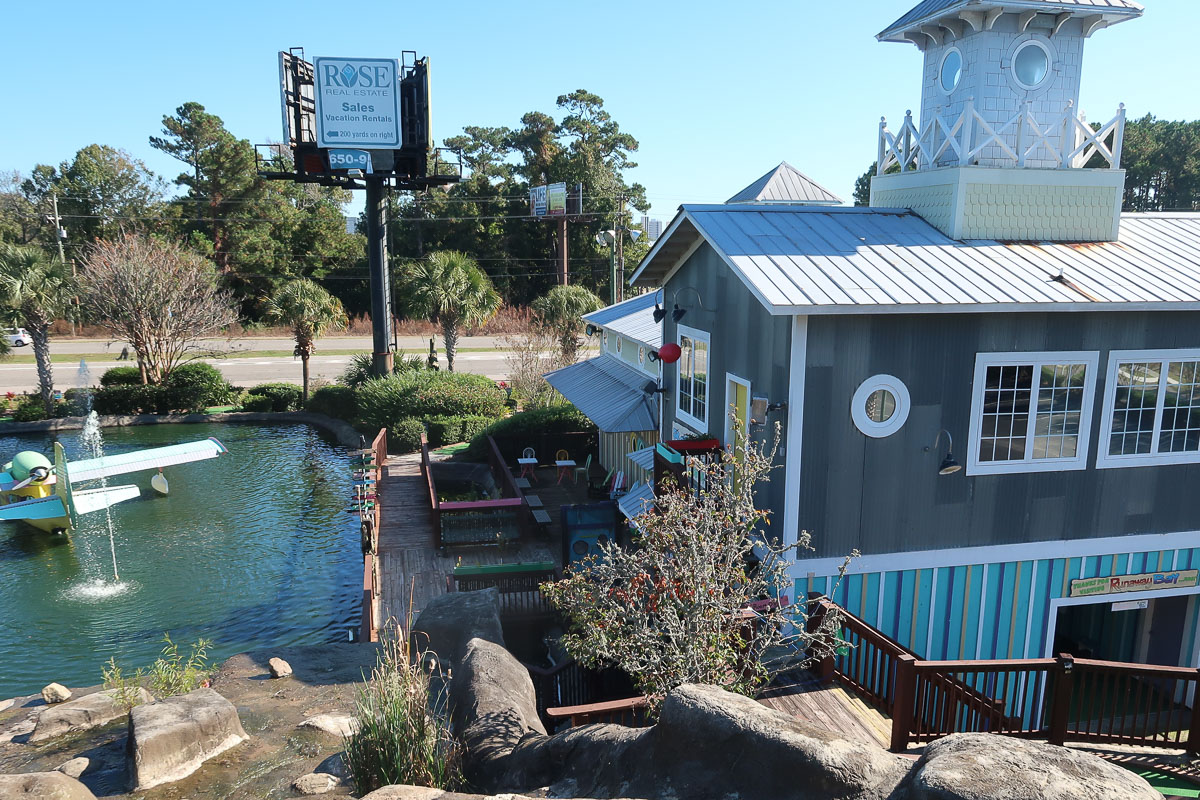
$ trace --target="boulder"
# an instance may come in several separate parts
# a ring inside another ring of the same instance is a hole
[[[106,724],[126,714],[126,706],[118,700],[117,690],[109,690],[48,707],[41,712],[28,742],[35,743],[66,734],[92,729]],[[147,690],[140,688],[136,692],[139,703],[152,703],[154,698]]]
[[[90,766],[90,760],[85,757],[77,757],[66,762],[55,769],[60,772],[72,778],[78,779]]]
[[[524,788],[520,786],[503,786],[504,776],[510,769],[503,761],[527,733],[546,735],[546,731],[537,713],[535,691],[528,670],[501,645],[488,640],[474,638],[468,643],[464,656],[454,670],[450,693],[454,728],[471,756],[471,765],[478,774],[472,776],[486,786],[494,785],[509,790]]]
[[[168,698],[160,702],[134,708],[130,714],[126,754],[130,776],[135,791],[141,791],[161,784],[179,780],[195,772],[204,762],[247,740],[234,705],[210,688],[201,688],[180,696]]]
[[[293,788],[304,795],[326,794],[339,784],[338,777],[325,773],[310,773],[302,776],[293,783]]]
[[[290,664],[286,661],[277,657],[273,657],[269,659],[268,664],[272,678],[282,678],[291,676],[293,673]]]
[[[479,639],[503,646],[504,642],[499,613],[498,590],[494,587],[478,591],[448,593],[432,599],[418,615],[413,625],[412,641],[415,650],[436,652],[444,666],[454,666],[465,656],[468,643],[473,639]]]
[[[353,717],[348,715],[332,714],[322,714],[304,719],[297,727],[311,728],[342,738],[348,738],[356,732],[359,722]]]
[[[1089,753],[1044,743],[985,733],[953,734],[929,744],[896,794],[906,800],[1161,800],[1161,795],[1139,776]]]
[[[95,795],[80,782],[60,772],[44,772],[10,775],[0,775],[0,798],[30,798],[30,800],[96,800]]]
[[[41,689],[41,695],[44,701],[48,704],[55,704],[65,702],[71,699],[72,693],[70,689],[58,683],[52,683]]]

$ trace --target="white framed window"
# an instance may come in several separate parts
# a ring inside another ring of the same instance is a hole
[[[1176,464],[1200,462],[1200,349],[1111,351],[1108,364],[1097,463],[1098,468]]]
[[[940,62],[938,74],[938,86],[943,94],[950,94],[959,84],[963,71],[964,64],[961,51],[955,46],[947,49]]]
[[[1054,58],[1046,44],[1037,39],[1030,39],[1018,45],[1013,52],[1011,59],[1011,74],[1016,84],[1023,90],[1032,91],[1042,87],[1051,75]]]
[[[1049,471],[1086,469],[1091,417],[1098,364],[1098,352],[977,353],[973,387],[972,413],[969,434],[967,473],[978,475]]]
[[[709,402],[709,367],[710,333],[680,325],[677,330],[681,353],[678,363],[678,376],[676,396],[676,415],[683,421],[702,431],[707,431],[707,417]]]
[[[897,432],[906,422],[911,406],[910,396],[904,383],[894,376],[881,374],[869,378],[858,387],[851,401],[851,416],[855,425],[864,435],[874,438],[883,438]]]

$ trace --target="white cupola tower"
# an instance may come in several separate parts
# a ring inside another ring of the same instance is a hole
[[[919,119],[908,113],[896,131],[881,121],[878,151],[878,171],[872,183],[872,206],[911,208],[954,239],[1102,241],[1116,240],[1124,181],[1119,159],[1124,125],[1123,106],[1095,132],[1078,107],[1084,43],[1097,30],[1141,15],[1143,8],[1131,0],[925,0],[878,35],[878,40],[914,43],[925,56]]]

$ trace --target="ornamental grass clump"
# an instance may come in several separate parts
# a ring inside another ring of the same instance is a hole
[[[357,732],[347,739],[345,761],[360,795],[391,784],[418,785],[450,790],[462,787],[462,749],[450,732],[445,684],[442,675],[428,673],[421,664],[426,660],[420,652],[416,659],[402,630],[383,637],[381,651],[370,679],[358,692],[355,713]]]
[[[814,619],[811,631],[805,605],[782,602],[793,593],[788,553],[809,546],[809,535],[802,531],[797,542],[782,542],[768,534],[771,513],[755,504],[756,489],[768,479],[780,437],[777,425],[773,443],[752,444],[739,436],[732,452],[722,449],[709,461],[688,459],[689,487],[675,485],[656,494],[655,510],[638,515],[631,547],[602,543],[600,551],[569,570],[565,580],[544,584],[541,591],[568,620],[571,628],[562,641],[568,652],[587,668],[620,668],[647,698],[654,716],[669,691],[684,683],[704,683],[753,697],[777,673],[819,660],[844,643],[839,639],[840,622],[833,613]]]

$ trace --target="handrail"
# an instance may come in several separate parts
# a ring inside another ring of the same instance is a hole
[[[365,505],[360,507],[360,519],[362,526],[364,558],[362,609],[360,641],[377,641],[377,615],[376,606],[379,595],[376,566],[376,554],[378,550],[378,538],[382,523],[381,502],[384,471],[387,459],[387,428],[381,428],[372,441],[368,449],[372,456],[372,466],[362,471],[373,473],[375,498],[371,512],[367,514]]]
[[[543,713],[552,722],[568,721],[570,727],[578,727],[582,725],[598,723],[609,723],[624,724],[636,727],[645,721],[645,713],[648,707],[648,702],[645,696],[633,697],[588,704],[548,708]]]

